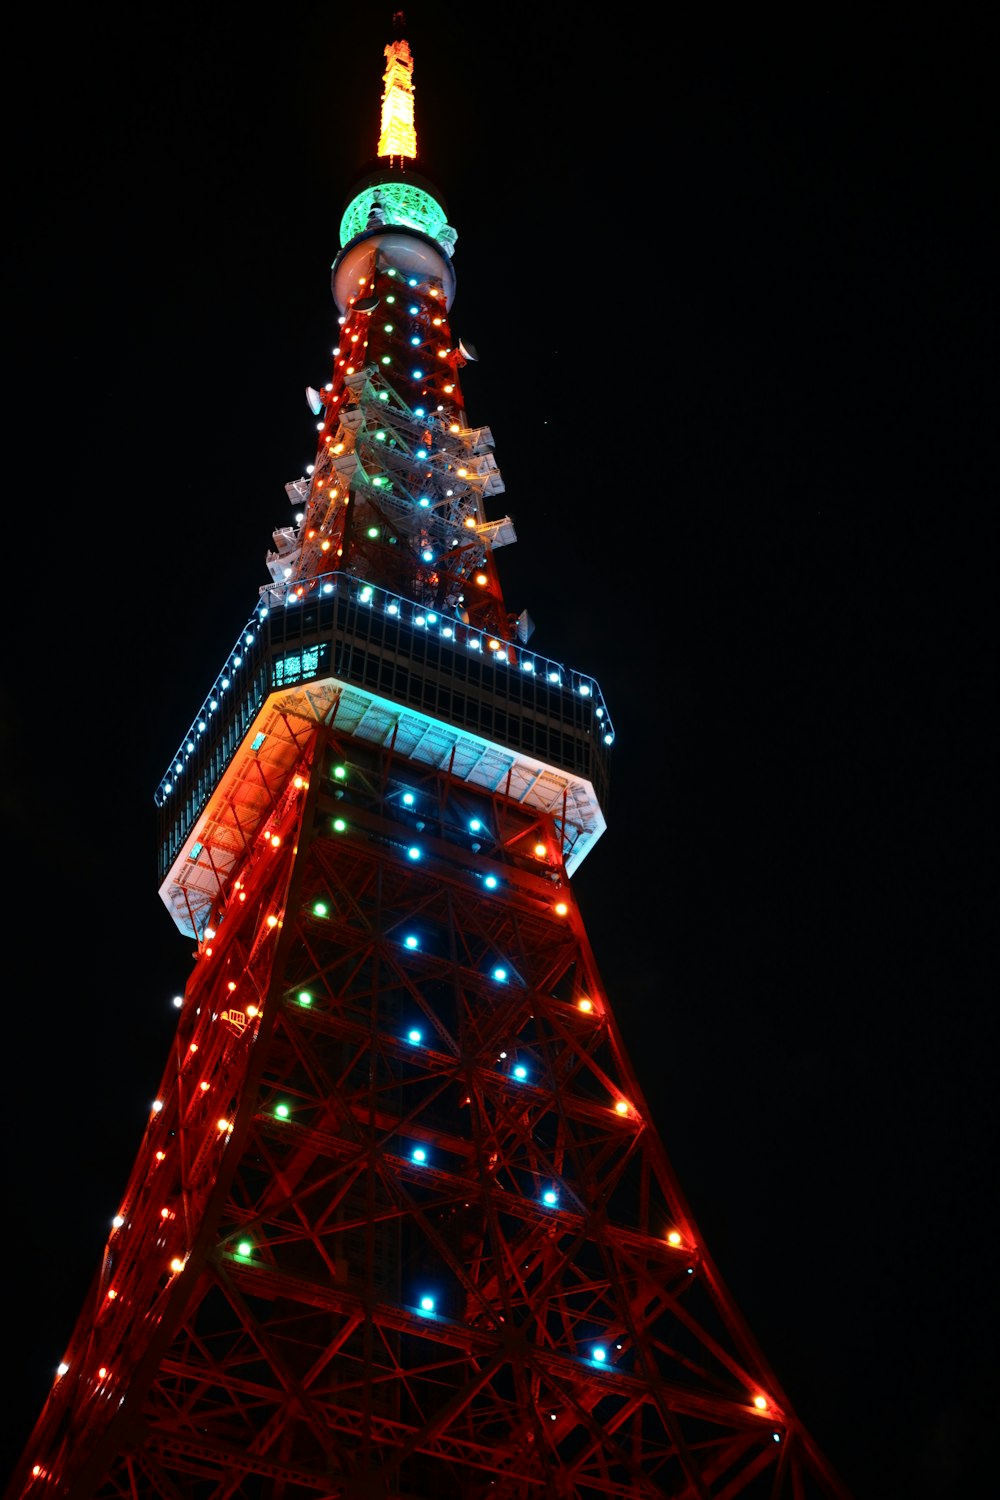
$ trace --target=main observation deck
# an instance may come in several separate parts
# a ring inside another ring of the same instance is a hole
[[[345,573],[322,575],[304,600],[275,609],[258,604],[157,790],[160,894],[181,931],[201,940],[211,909],[298,761],[310,726],[334,722],[341,731],[450,774],[488,792],[500,792],[552,817],[561,835],[566,873],[571,876],[604,830],[614,729],[602,695],[594,679]]]

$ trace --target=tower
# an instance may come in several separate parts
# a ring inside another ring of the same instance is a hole
[[[401,36],[386,49],[380,163],[356,185],[343,220],[332,288],[343,322],[330,383],[306,394],[319,427],[315,465],[288,488],[296,519],[275,533],[267,583],[158,790],[161,897],[198,952],[156,1101],[90,1296],[10,1494],[20,1496],[834,1495],[843,1493],[755,1347],[700,1240],[636,1082],[570,886],[603,830],[613,725],[597,682],[531,651],[531,619],[507,613],[494,553],[515,538],[510,518],[489,519],[503,490],[489,429],[468,424],[459,377],[475,351],[452,334],[454,236],[437,192],[415,172],[411,53]]]

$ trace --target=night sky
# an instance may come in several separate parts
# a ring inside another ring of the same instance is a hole
[[[954,23],[879,32],[836,15],[733,31],[722,14],[698,33],[646,8],[469,7],[417,4],[405,10],[415,65],[419,169],[439,184],[458,237],[452,330],[480,355],[461,377],[470,422],[491,427],[506,489],[489,514],[512,514],[519,542],[496,555],[509,609],[531,613],[534,649],[598,678],[617,730],[607,831],[573,881],[618,1023],[703,1237],[788,1395],[858,1500],[947,1500],[991,1493],[997,1454],[995,878],[997,737],[996,578],[997,117],[992,45]],[[159,1085],[192,955],[157,894],[153,792],[258,597],[273,529],[291,521],[284,489],[312,461],[316,430],[303,391],[330,378],[338,324],[328,284],[344,197],[374,149],[391,7],[324,4],[279,6],[262,26],[245,7],[36,11],[5,66],[6,602],[2,785],[8,896],[3,1154],[8,1359],[1,1480],[26,1441],[89,1285]]]

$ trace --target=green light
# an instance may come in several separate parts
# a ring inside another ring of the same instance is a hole
[[[340,832],[345,831],[347,826],[345,820],[338,818],[333,821],[333,827],[335,831]]]
[[[387,355],[382,357],[381,362],[384,365],[389,365],[391,362],[391,357]]]
[[[390,323],[384,324],[384,333],[391,334],[394,330],[394,326]]]
[[[367,534],[369,538],[376,538],[379,534],[379,529],[374,526],[368,528]]]
[[[289,1107],[285,1104],[278,1104],[275,1108],[275,1115],[281,1119],[287,1119],[289,1115]]]
[[[252,1253],[253,1247],[251,1242],[245,1240],[238,1243],[236,1248],[237,1254],[247,1257]]]
[[[407,226],[422,232],[437,241],[452,242],[456,236],[447,224],[443,209],[430,194],[411,183],[382,181],[363,189],[347,207],[340,224],[340,240],[342,246],[366,231],[371,209],[377,196],[388,226]],[[395,276],[395,268],[390,268],[387,275]]]
[[[328,913],[328,908],[325,902],[321,901],[317,901],[313,907],[313,913],[318,917],[325,917]]]
[[[387,303],[394,304],[395,300],[396,300],[394,294],[388,294],[386,298]],[[390,274],[394,274],[394,272],[390,272]]]
[[[312,1000],[313,998],[310,993],[306,991],[301,991],[297,997],[300,1005],[308,1007],[312,1004]]]
[[[376,430],[375,435],[376,440],[383,443],[386,439],[386,432],[383,430]]]

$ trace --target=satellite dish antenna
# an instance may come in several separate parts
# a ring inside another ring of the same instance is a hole
[[[535,624],[526,610],[522,610],[521,614],[518,616],[516,624],[516,633],[519,640],[523,643],[527,643],[535,629]]]
[[[353,304],[354,310],[364,312],[372,312],[379,304],[379,297],[374,294],[359,300]]]
[[[465,343],[459,338],[459,348],[463,356],[468,360],[474,362],[478,362],[478,355],[474,345]]]
[[[319,392],[311,386],[306,386],[306,398],[308,406],[314,415],[318,416],[321,412],[323,408],[323,401]]]

